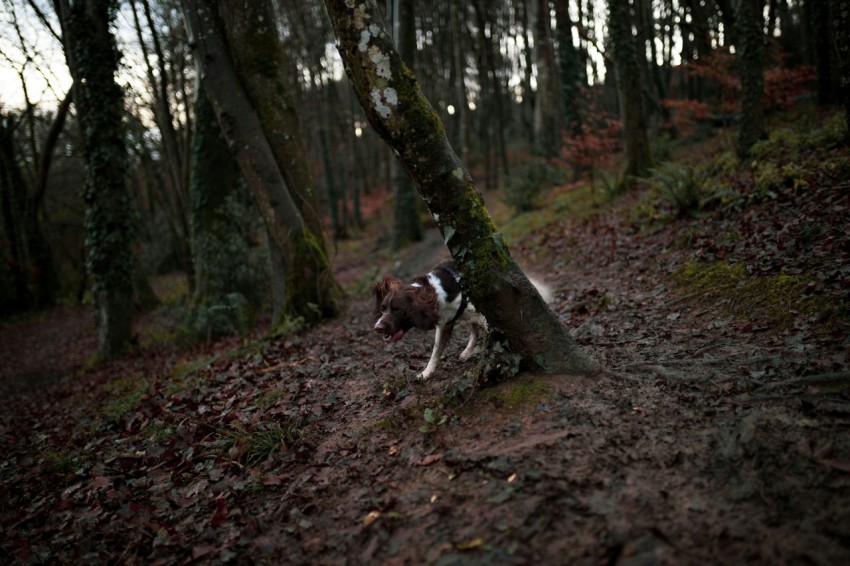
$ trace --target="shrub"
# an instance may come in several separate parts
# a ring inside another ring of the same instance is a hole
[[[650,181],[659,191],[660,195],[670,202],[679,217],[693,215],[700,210],[706,191],[707,177],[705,173],[689,165],[666,164],[660,168],[653,170]]]

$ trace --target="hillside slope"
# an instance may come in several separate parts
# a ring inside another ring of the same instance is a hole
[[[422,384],[412,378],[428,360],[432,336],[417,332],[388,347],[372,332],[365,284],[392,259],[375,260],[370,242],[352,243],[337,260],[340,277],[353,293],[344,314],[323,326],[277,339],[258,334],[185,351],[160,341],[95,369],[81,370],[33,390],[15,389],[2,399],[0,487],[3,562],[189,562],[518,564],[535,563],[842,563],[850,559],[850,235],[850,151],[837,148],[827,119],[822,128],[780,130],[760,145],[755,162],[743,165],[719,149],[708,159],[679,159],[634,193],[605,202],[584,186],[555,188],[539,210],[503,222],[518,260],[543,276],[556,292],[555,310],[583,346],[608,369],[600,379],[575,380],[524,375],[496,386],[476,388],[457,359],[465,334],[458,331],[434,379]],[[394,268],[416,272],[443,254],[433,233]],[[53,338],[34,323],[16,343],[17,357],[42,356],[40,340]],[[5,380],[15,380],[14,361],[4,363]],[[6,336],[25,328],[16,323],[2,328]]]

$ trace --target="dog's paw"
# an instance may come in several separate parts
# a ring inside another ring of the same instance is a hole
[[[432,372],[424,371],[416,375],[417,379],[419,379],[423,381],[427,380],[434,373]]]
[[[483,350],[480,348],[475,348],[471,350],[465,350],[460,354],[459,359],[461,362],[465,362],[469,360],[481,352]]]

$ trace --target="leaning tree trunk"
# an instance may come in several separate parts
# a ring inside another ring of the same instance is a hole
[[[321,252],[320,244],[308,228],[291,195],[265,134],[259,117],[237,75],[218,30],[219,26],[206,0],[183,0],[182,5],[191,44],[202,69],[201,78],[223,134],[237,162],[263,220],[269,238],[271,252],[281,254],[281,263],[286,269],[286,303],[275,305],[275,320],[290,314],[301,317],[307,305],[294,301],[295,291],[309,285],[317,285],[319,273],[312,264],[295,261],[310,254],[314,257]],[[292,281],[299,281],[298,286],[291,286]]]
[[[625,157],[624,182],[630,184],[631,178],[645,175],[652,164],[647,127],[647,119],[643,103],[643,91],[635,39],[632,33],[632,24],[628,0],[609,0],[608,26],[612,43],[623,125]]]
[[[355,91],[372,125],[405,166],[434,217],[461,274],[461,283],[492,328],[502,334],[513,351],[519,353],[528,367],[554,374],[560,373],[579,374],[598,371],[598,365],[578,348],[511,257],[502,236],[497,232],[470,175],[449,144],[439,117],[421,91],[416,78],[404,64],[394,47],[373,0],[354,3],[343,0],[325,0],[339,50]]]
[[[762,0],[738,0],[736,15],[739,55],[739,73],[741,81],[742,99],[742,109],[736,151],[741,159],[748,157],[752,147],[764,133],[764,40],[762,6]]]
[[[86,166],[86,180],[83,194],[86,210],[87,269],[94,279],[93,289],[98,316],[98,353],[105,357],[117,355],[131,338],[134,258],[131,247],[132,213],[125,177],[127,166],[127,151],[122,123],[123,109],[123,91],[115,81],[120,55],[110,29],[117,11],[117,3],[113,0],[92,0],[73,2],[62,0],[57,2],[68,66],[73,78],[74,100],[84,140],[84,154]]]
[[[314,182],[294,100],[296,87],[278,31],[274,8],[270,0],[244,2],[240,0],[217,0],[209,3],[218,5],[230,54],[237,74],[260,121],[262,128],[287,188],[304,222],[304,237],[311,242],[311,246],[296,246],[293,259],[296,267],[286,278],[291,311],[309,322],[316,322],[319,317],[334,315],[339,309],[340,289],[333,275],[326,247]]]

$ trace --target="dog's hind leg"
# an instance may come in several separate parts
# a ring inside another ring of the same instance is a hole
[[[465,362],[480,351],[481,347],[478,343],[482,333],[486,333],[486,323],[473,319],[471,322],[470,335],[467,345],[460,355],[459,357],[460,361]]]
[[[431,357],[427,366],[424,371],[417,376],[424,380],[429,378],[435,371],[453,331],[454,324],[444,326],[438,325],[435,332],[435,341]]]

